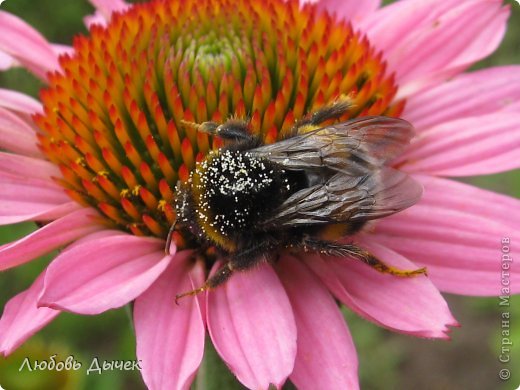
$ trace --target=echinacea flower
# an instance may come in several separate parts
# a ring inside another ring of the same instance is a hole
[[[361,316],[384,327],[415,336],[446,339],[449,327],[458,325],[439,291],[468,295],[500,295],[500,239],[519,242],[520,203],[514,199],[445,178],[495,173],[518,168],[520,147],[520,66],[508,66],[463,73],[470,65],[490,54],[502,40],[510,10],[498,0],[406,0],[381,8],[376,0],[360,2],[324,0],[299,4],[295,1],[165,0],[129,5],[120,0],[92,0],[98,12],[85,20],[90,27],[89,37],[77,36],[71,49],[51,44],[19,18],[0,10],[0,68],[22,65],[46,82],[38,101],[14,91],[0,89],[0,224],[36,220],[42,227],[26,237],[0,247],[0,270],[8,270],[58,248],[60,252],[30,288],[9,300],[0,319],[0,352],[7,355],[63,311],[93,315],[132,302],[139,361],[148,388],[188,388],[202,360],[206,329],[219,354],[242,384],[250,388],[280,387],[288,378],[299,388],[357,389],[357,352],[333,296]],[[360,262],[304,254],[281,254],[280,261],[234,275],[225,285],[175,304],[175,296],[202,285],[210,272],[222,263],[193,258],[194,248],[178,239],[169,256],[164,254],[164,240],[174,217],[175,187],[218,142],[180,122],[223,121],[230,116],[249,117],[251,128],[268,143],[275,142],[296,120],[342,95],[351,97],[354,104],[345,119],[368,115],[403,117],[414,125],[418,136],[392,166],[410,174],[425,187],[420,203],[398,214],[380,220],[355,238],[357,242],[387,263],[403,269],[428,268],[428,276],[398,278],[377,272]],[[520,291],[520,269],[513,262],[509,268],[510,294]]]

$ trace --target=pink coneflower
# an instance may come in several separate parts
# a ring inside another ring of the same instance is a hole
[[[510,9],[497,0],[463,1],[404,0],[380,9],[378,1],[326,0],[303,4],[281,1],[168,0],[129,5],[119,0],[92,0],[98,11],[86,19],[91,35],[76,38],[72,48],[52,45],[17,17],[0,11],[0,68],[22,65],[46,82],[38,101],[14,91],[0,90],[0,181],[0,224],[37,220],[42,226],[36,232],[0,248],[0,270],[13,268],[58,248],[62,251],[28,289],[8,301],[0,321],[0,352],[7,355],[63,311],[92,315],[133,302],[138,359],[142,361],[142,375],[149,389],[188,388],[203,358],[206,328],[218,353],[243,385],[255,389],[281,386],[289,378],[298,388],[357,389],[357,357],[352,339],[334,297],[366,319],[392,330],[421,337],[448,339],[449,327],[458,325],[439,291],[468,295],[500,295],[500,241],[504,237],[519,243],[520,204],[517,200],[444,178],[488,174],[518,168],[520,147],[520,66],[510,66],[463,73],[470,65],[493,52],[502,39]],[[424,186],[424,195],[417,205],[371,225],[355,238],[358,244],[389,264],[402,269],[428,268],[428,276],[400,278],[380,273],[360,262],[306,254],[281,254],[279,261],[234,275],[225,285],[175,304],[175,296],[202,285],[210,272],[222,263],[193,257],[194,248],[178,236],[170,255],[164,255],[164,240],[175,217],[172,204],[178,179],[185,180],[194,166],[220,142],[180,122],[223,121],[230,116],[249,117],[251,128],[268,143],[275,141],[300,118],[340,96],[350,96],[354,104],[345,119],[368,115],[403,117],[414,125],[418,135],[392,166],[409,174]],[[509,270],[511,293],[520,292],[520,272],[514,262]]]

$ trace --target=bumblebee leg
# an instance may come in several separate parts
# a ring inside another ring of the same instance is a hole
[[[203,286],[191,291],[176,295],[176,304],[180,298],[188,296],[193,296],[199,293],[213,289],[225,283],[232,275],[235,271],[244,271],[250,269],[256,265],[263,261],[269,260],[264,254],[274,247],[274,243],[269,240],[261,241],[256,245],[243,251],[235,253],[233,257],[219,269],[217,271],[214,275],[207,279]]]
[[[387,265],[369,252],[353,244],[341,244],[332,242],[315,240],[309,239],[305,239],[302,244],[303,249],[315,251],[329,256],[340,257],[352,257],[365,263],[380,272],[402,277],[410,277],[423,274],[427,275],[426,268],[421,268],[414,270],[403,270]]]
[[[255,140],[255,137],[250,134],[248,128],[248,123],[242,120],[232,119],[218,126],[216,130],[216,135],[225,140],[242,141],[250,141]]]
[[[236,119],[231,119],[222,124],[218,124],[211,121],[199,123],[201,124],[180,120],[184,125],[192,127],[201,132],[220,137],[225,140],[236,141],[251,141],[257,139],[249,133],[247,122]]]
[[[343,95],[337,98],[334,102],[329,104],[322,107],[305,118],[300,121],[295,125],[296,129],[308,125],[313,126],[317,126],[326,121],[333,119],[337,119],[344,115],[352,106],[352,100],[347,96]]]
[[[218,123],[210,121],[199,123],[192,122],[183,120],[179,121],[185,126],[190,127],[198,131],[212,135],[216,135],[217,133],[217,129],[219,125]]]
[[[231,275],[232,275],[234,270],[231,261],[225,264],[210,278],[200,287],[194,290],[175,295],[175,303],[178,304],[179,299],[188,296],[194,296],[205,291],[209,290],[214,288],[228,280]]]

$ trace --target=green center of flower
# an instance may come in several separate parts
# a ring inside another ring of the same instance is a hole
[[[302,117],[345,94],[353,101],[352,109],[340,120],[366,115],[399,116],[404,104],[391,104],[397,89],[391,76],[385,75],[385,65],[365,37],[353,31],[349,24],[317,11],[314,6],[276,0],[259,1],[239,0],[168,0],[135,5],[124,14],[115,14],[107,27],[92,26],[89,37],[77,37],[74,42],[75,55],[60,58],[62,72],[51,75],[48,88],[40,93],[46,112],[34,118],[40,129],[39,140],[41,148],[50,160],[60,167],[63,176],[56,179],[74,200],[102,211],[106,221],[118,228],[139,235],[165,236],[175,218],[173,204],[177,180],[186,180],[195,163],[203,159],[210,149],[222,146],[220,141],[183,124],[187,121],[198,123],[210,120],[221,122],[232,116],[249,119],[251,129],[267,143],[275,142]]]

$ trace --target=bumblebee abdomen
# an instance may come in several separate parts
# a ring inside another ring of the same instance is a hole
[[[246,151],[226,150],[211,153],[205,160],[199,164],[192,177],[193,194],[196,207],[196,216],[204,234],[216,244],[229,251],[236,250],[237,239],[254,233],[259,221],[263,219],[282,202],[291,191],[291,183],[286,172],[275,164],[264,158],[255,157]]]

